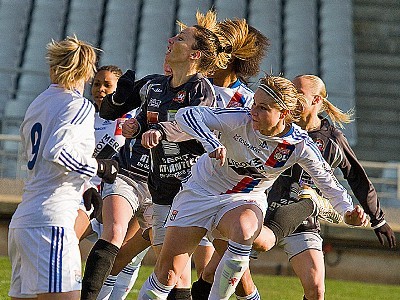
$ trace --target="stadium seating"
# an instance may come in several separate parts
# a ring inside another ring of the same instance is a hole
[[[138,77],[142,77],[148,74],[157,73],[161,73],[166,49],[168,44],[168,38],[176,34],[175,11],[175,1],[171,0],[157,1],[155,0],[143,1],[143,6],[141,18],[140,32],[138,39],[138,50],[136,58],[136,68]]]
[[[263,61],[261,66],[261,70],[268,73],[272,73],[276,75],[283,71],[282,68],[282,21],[281,14],[282,7],[280,1],[251,1],[249,8],[249,16],[248,18],[249,24],[255,27],[267,37],[269,38],[271,44],[266,57]],[[264,74],[262,73],[251,81],[255,82]]]
[[[288,78],[292,78],[297,75],[302,74],[318,74],[318,34],[317,11],[316,2],[312,1],[304,1],[290,0],[286,2],[284,17],[284,58],[284,76]]]
[[[263,60],[261,68],[264,72],[283,75],[290,78],[300,73],[312,73],[320,75],[327,83],[330,100],[345,110],[354,107],[355,90],[352,30],[352,0],[317,0],[303,1],[293,0],[279,1],[213,0],[192,1],[180,0],[146,0],[142,1],[106,0],[0,0],[0,83],[0,90],[3,95],[0,100],[0,116],[2,120],[2,133],[8,130],[6,126],[14,117],[10,115],[10,107],[20,105],[20,116],[27,104],[49,84],[48,69],[45,59],[45,45],[52,39],[58,39],[74,34],[105,51],[100,54],[99,65],[114,64],[124,69],[135,68],[138,77],[161,72],[168,39],[179,30],[175,22],[179,20],[188,25],[195,24],[195,14],[197,10],[204,13],[213,6],[217,11],[219,20],[226,18],[247,18],[249,23],[258,29],[270,39],[271,44],[267,57]],[[355,125],[349,125],[347,131],[348,137],[352,142],[355,137]],[[90,98],[90,90],[87,86],[84,93]],[[262,73],[249,82],[256,82]]]
[[[320,39],[321,43],[320,56],[321,63],[320,64],[321,76],[327,85],[329,93],[329,100],[335,105],[346,111],[355,107],[355,80],[354,59],[352,13],[352,0],[342,0],[338,6],[336,1],[325,0],[321,2],[321,12]],[[344,131],[350,143],[355,144],[357,135],[355,122],[347,124]]]
[[[86,41],[94,45],[97,45],[100,37],[100,29],[102,24],[101,20],[103,15],[104,0],[92,0],[88,1],[76,0],[71,0],[70,8],[68,16],[67,29],[66,31],[67,35],[71,35],[76,34],[78,38]]]
[[[123,71],[127,69],[132,69],[133,67],[135,52],[138,27],[138,21],[140,10],[139,1],[109,0],[107,6],[104,28],[101,47],[103,51],[101,54],[100,65],[109,65],[111,64],[119,66]]]
[[[231,1],[223,0],[215,0],[214,3],[215,8],[218,14],[218,19],[222,20],[226,18],[246,18],[246,11],[247,1],[245,0],[229,0]]]
[[[178,8],[177,15],[177,20],[178,20],[185,24],[189,26],[196,23],[196,19],[195,17],[196,11],[200,11],[202,13],[208,12],[206,11],[211,8],[212,1],[210,0],[205,0],[203,1],[198,2],[192,1],[181,1]]]

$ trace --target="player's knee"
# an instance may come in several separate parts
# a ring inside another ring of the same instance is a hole
[[[252,222],[245,221],[243,222],[238,222],[233,225],[231,229],[231,239],[238,242],[248,241],[252,243],[259,233],[260,229],[256,223]]]
[[[166,285],[170,286],[174,286],[176,285],[178,281],[180,276],[173,270],[172,271],[171,269],[166,272]]]
[[[264,227],[263,227],[260,233],[253,243],[253,249],[260,252],[264,252],[269,250],[275,245],[276,239],[274,235],[271,230],[268,229],[268,230]]]

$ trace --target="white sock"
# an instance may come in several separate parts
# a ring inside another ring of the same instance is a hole
[[[108,300],[113,290],[117,277],[118,276],[109,275],[103,285],[98,296],[97,295],[97,300]]]
[[[163,300],[167,299],[169,293],[173,288],[175,286],[167,286],[159,282],[156,276],[153,272],[148,278],[143,285],[139,292],[138,299],[139,300],[152,300],[156,299],[159,300]]]
[[[133,286],[138,276],[141,264],[139,262],[139,265],[135,265],[133,266],[129,264],[119,273],[113,289],[109,299],[112,300],[118,300],[125,299],[129,293]]]
[[[245,296],[241,297],[243,296],[237,296],[236,294],[236,299],[241,300],[259,300],[261,299],[257,287],[255,287],[255,290],[249,295]]]
[[[233,294],[238,283],[243,274],[248,267],[250,258],[249,257],[251,249],[251,245],[245,245],[234,242],[229,240],[228,244],[228,248],[225,252],[221,259],[214,276],[214,282],[212,286],[210,294],[209,299],[228,299]]]

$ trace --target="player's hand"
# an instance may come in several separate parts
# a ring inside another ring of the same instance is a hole
[[[221,147],[216,149],[210,153],[209,152],[209,157],[212,158],[216,158],[214,159],[220,160],[220,166],[223,166],[225,162],[226,158],[226,149],[225,147]]]
[[[361,206],[357,205],[356,205],[354,209],[351,211],[347,211],[344,216],[344,222],[349,225],[354,226],[367,226],[368,222],[367,216]]]
[[[93,211],[90,216],[90,219],[97,218],[101,215],[102,209],[102,205],[103,203],[101,195],[99,193],[96,188],[91,187],[84,192],[83,197],[84,201],[84,205],[87,211],[89,211],[93,204]]]
[[[133,92],[135,80],[135,72],[132,70],[128,70],[118,79],[116,91],[113,96],[113,102],[120,105],[124,104]]]
[[[115,180],[118,172],[119,170],[118,162],[116,160],[110,159],[97,159],[98,164],[98,168],[97,175],[106,183],[112,184]]]
[[[385,224],[379,227],[374,229],[374,231],[377,236],[379,241],[382,246],[385,244],[384,237],[385,236],[387,240],[388,244],[390,248],[394,248],[396,245],[396,241],[394,233],[389,224],[385,223]]]
[[[160,131],[160,130],[155,129],[151,129],[143,133],[141,141],[142,144],[145,148],[150,149],[157,146],[161,140],[162,138],[162,134]]]
[[[137,133],[139,129],[139,125],[138,121],[135,118],[131,118],[126,120],[125,121],[122,125],[122,135],[126,138],[131,138]]]

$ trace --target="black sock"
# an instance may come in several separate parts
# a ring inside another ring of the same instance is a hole
[[[201,276],[200,277],[197,281],[193,282],[191,291],[192,297],[193,300],[207,300],[209,296],[211,290],[212,284],[207,282],[203,280]]]
[[[85,270],[84,275],[82,282],[81,300],[96,300],[99,293],[104,282],[110,273],[116,257],[120,248],[104,240],[99,239],[95,244],[91,250],[86,262]]]
[[[265,225],[273,231],[275,235],[276,239],[276,244],[282,239],[295,231],[298,226],[305,220],[314,213],[316,208],[314,202],[310,199],[305,199],[298,202],[286,205],[281,206],[276,209],[271,219],[266,221]]]
[[[173,288],[170,292],[167,298],[167,300],[191,300],[191,289],[189,288]]]

